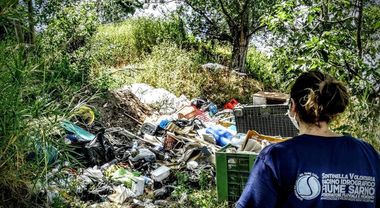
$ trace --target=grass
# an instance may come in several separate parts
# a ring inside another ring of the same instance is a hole
[[[127,84],[136,83],[146,83],[157,88],[163,88],[175,94],[176,96],[185,95],[189,98],[203,97],[207,98],[221,106],[233,98],[243,103],[249,103],[253,93],[263,89],[264,85],[257,81],[248,77],[243,77],[235,74],[228,70],[213,71],[201,69],[201,63],[197,62],[197,52],[180,49],[176,44],[164,43],[152,48],[151,54],[147,55],[145,59],[139,62],[134,65],[135,69],[131,68],[121,68],[105,67],[98,69],[95,73],[100,76],[101,83],[97,83],[98,86],[107,86],[107,82],[110,88],[116,88]]]
[[[48,64],[45,59],[41,59],[37,51],[9,40],[0,42],[0,90],[1,103],[0,108],[0,171],[0,201],[14,207],[34,206],[34,204],[40,204],[42,199],[34,193],[37,181],[43,185],[47,182],[46,175],[53,165],[67,161],[77,161],[70,154],[71,150],[64,142],[63,137],[64,133],[58,123],[64,118],[68,118],[78,106],[78,102],[88,98],[82,92],[81,83],[65,64]]]
[[[103,25],[98,28],[96,35],[92,38],[90,43],[93,56],[93,62],[95,66],[118,66],[139,60],[138,59],[138,50],[135,45],[136,45],[133,31],[135,26],[130,22],[123,22],[123,23]]]

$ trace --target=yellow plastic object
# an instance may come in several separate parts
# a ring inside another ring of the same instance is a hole
[[[260,134],[254,130],[249,130],[247,133],[246,139],[255,138],[258,140],[266,140],[270,142],[271,143],[277,143],[287,140],[283,138],[276,137],[265,135]]]
[[[90,125],[94,122],[95,118],[95,115],[92,109],[89,107],[85,105],[80,106],[76,111],[74,111],[73,115],[75,115],[82,116],[85,121],[87,121],[87,124]]]
[[[263,135],[262,135],[257,132],[253,130],[249,130],[246,135],[244,142],[242,143],[240,149],[238,149],[242,151],[245,150],[247,148],[247,144],[249,146],[253,146],[255,145],[251,143],[253,142],[248,142],[251,140],[255,140],[259,142],[265,140],[271,143],[277,143],[287,140],[285,139],[271,136]]]
[[[227,128],[231,126],[233,123],[232,122],[224,121],[218,121],[217,123]]]

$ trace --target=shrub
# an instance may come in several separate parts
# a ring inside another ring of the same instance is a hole
[[[57,73],[63,73],[58,76],[66,76],[67,79],[73,83],[81,83],[87,79],[91,64],[90,63],[90,54],[88,51],[87,45],[93,35],[96,31],[97,25],[97,19],[94,4],[90,3],[78,3],[78,5],[67,6],[63,8],[52,17],[47,26],[38,37],[39,52],[42,60],[52,69]]]
[[[196,97],[200,95],[201,84],[205,82],[205,77],[198,71],[199,63],[194,62],[193,58],[195,53],[179,49],[175,44],[164,43],[153,47],[152,52],[142,63],[142,67],[144,70],[136,76],[136,82],[143,82],[155,87],[163,88],[177,95],[185,94],[187,96],[192,97]]]
[[[255,79],[262,82],[266,88],[269,88],[276,89],[276,83],[279,82],[279,77],[277,73],[273,70],[271,61],[269,57],[264,54],[253,47],[250,47],[248,51],[247,58],[247,65],[246,65],[248,73],[252,75]]]
[[[68,147],[64,144],[63,131],[58,128],[60,120],[68,115],[73,107],[82,85],[87,79],[87,74],[90,67],[88,50],[86,48],[89,40],[96,30],[96,23],[91,4],[83,4],[65,7],[52,18],[42,32],[38,34],[36,44],[32,47],[9,40],[0,42],[0,68],[4,69],[0,71],[0,95],[1,99],[0,112],[0,159],[2,163],[0,167],[1,174],[0,185],[0,202],[7,202],[9,206],[20,207],[33,207],[38,200],[31,200],[35,189],[43,188],[46,182],[46,175],[50,168],[54,158],[59,155],[62,160],[57,160],[56,163],[71,160]],[[43,186],[36,186],[37,182]]]
[[[103,25],[99,27],[97,32],[92,39],[90,44],[91,46],[91,52],[94,63],[95,66],[99,67],[104,65],[109,66],[119,66],[123,64],[128,64],[131,62],[139,60],[137,53],[138,53],[137,49],[135,46],[135,39],[133,34],[134,26],[131,20],[127,20],[127,21],[119,23],[113,24],[109,24]]]
[[[342,133],[349,134],[353,136],[364,140],[371,144],[376,150],[380,151],[380,126],[379,109],[379,103],[373,102],[374,103],[369,103],[365,96],[353,96],[350,100],[350,104],[344,113],[333,123],[332,127],[337,131]]]
[[[142,52],[151,52],[153,47],[163,42],[170,42],[175,44],[180,45],[186,40],[186,35],[183,23],[178,17],[173,17],[167,20],[162,19],[146,18],[140,18],[134,21],[134,26],[135,24],[133,35],[134,33],[136,47]]]
[[[93,60],[99,64],[97,65],[120,66],[124,64],[129,64],[137,61],[141,61],[144,57],[152,51],[153,47],[163,42],[168,41],[175,44],[180,45],[185,41],[186,37],[181,21],[177,18],[169,19],[157,19],[145,17],[140,17],[142,18],[129,19],[123,22],[103,25],[99,28],[98,32],[91,41],[92,48]]]

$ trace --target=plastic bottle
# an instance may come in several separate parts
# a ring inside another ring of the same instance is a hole
[[[216,141],[216,144],[220,146],[224,146],[230,142],[230,141],[233,137],[232,133],[231,133],[227,130],[220,126],[212,126],[206,129],[206,133],[213,135]]]

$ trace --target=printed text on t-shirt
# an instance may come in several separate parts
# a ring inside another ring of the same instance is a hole
[[[353,173],[347,174],[330,174],[322,173],[322,185],[321,200],[344,200],[353,201],[374,203],[376,194],[375,195],[376,186],[375,177],[371,176],[367,176],[359,175]]]

